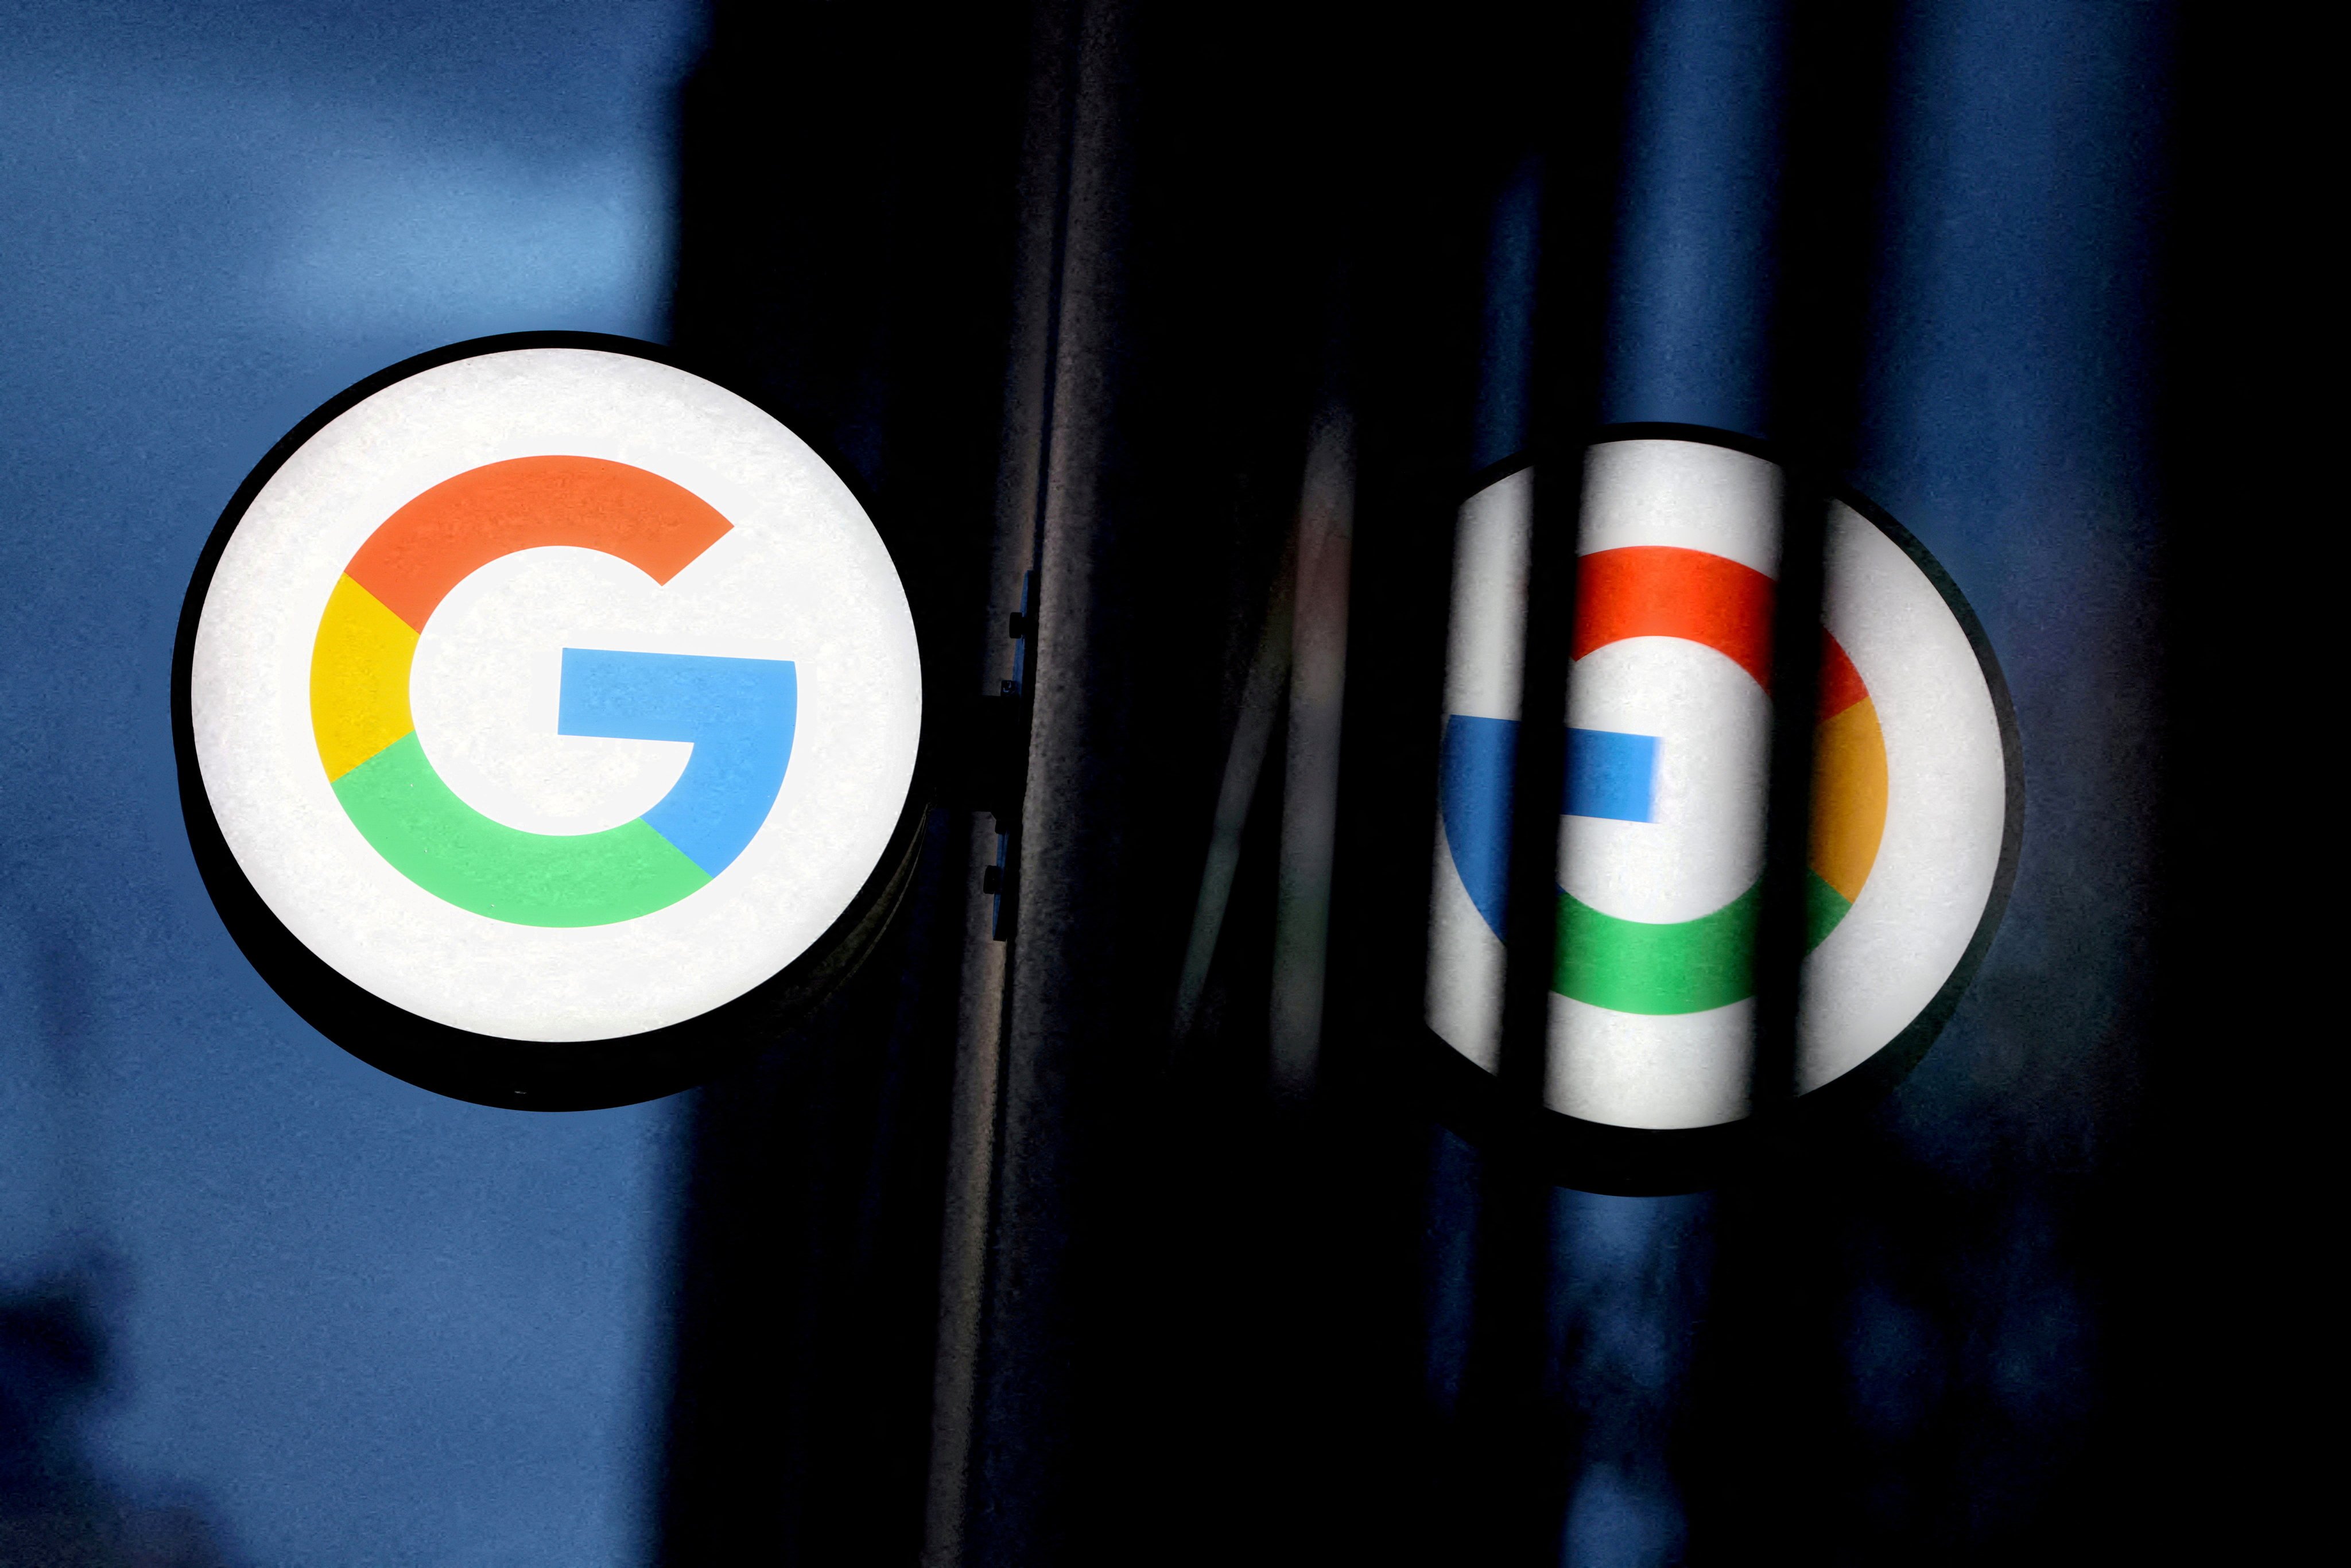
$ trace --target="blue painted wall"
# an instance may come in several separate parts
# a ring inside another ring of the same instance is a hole
[[[667,283],[672,100],[699,23],[686,1],[0,5],[0,1293],[94,1258],[116,1364],[85,1434],[99,1469],[134,1500],[183,1497],[214,1517],[251,1563],[595,1565],[640,1558],[674,1113],[670,1105],[540,1119],[453,1103],[409,1088],[341,1054],[280,1005],[233,948],[195,877],[176,811],[166,685],[172,637],[194,555],[244,472],[308,410],[371,370],[442,341],[550,326],[660,337]]]

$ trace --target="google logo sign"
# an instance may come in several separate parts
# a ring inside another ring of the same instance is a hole
[[[271,985],[331,1040],[423,1086],[492,1103],[547,1106],[616,1103],[685,1086],[719,1057],[810,1007],[863,956],[905,883],[921,804],[912,788],[922,719],[920,653],[896,569],[862,504],[831,466],[769,413],[637,343],[557,334],[465,344],[394,368],[339,397],[287,438],[247,482],[210,541],[183,614],[175,689],[183,802],[201,868],[232,932]]]
[[[449,590],[493,559],[532,548],[588,548],[628,562],[664,584],[724,536],[732,525],[689,491],[638,468],[590,457],[546,456],[497,462],[448,479],[402,508],[370,537],[335,585],[321,620],[311,667],[312,721],[321,761],[347,813],[371,846],[412,881],[458,907],[516,925],[602,925],[646,915],[697,891],[736,859],[764,821],[779,789],[790,754],[797,692],[793,662],[566,648],[558,734],[692,743],[685,773],[657,806],[626,824],[580,836],[534,833],[504,825],[467,805],[441,779],[417,739],[407,691],[419,635]]]

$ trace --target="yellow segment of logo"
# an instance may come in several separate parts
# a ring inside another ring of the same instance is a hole
[[[321,621],[314,648],[310,675],[311,714],[320,756],[330,780],[340,778],[413,730],[408,681],[419,634],[348,575],[339,578]]]
[[[1878,853],[1886,821],[1889,789],[1888,768],[1881,728],[1873,700],[1864,698],[1821,723],[1815,730],[1814,793],[1809,859],[1811,868],[1849,903],[1856,900]]]

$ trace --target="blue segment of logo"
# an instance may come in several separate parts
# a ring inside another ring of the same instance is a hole
[[[1627,733],[1569,728],[1563,814],[1639,822],[1652,821],[1657,737]]]
[[[1511,796],[1519,722],[1454,714],[1447,719],[1440,758],[1440,811],[1454,863],[1471,901],[1497,936],[1502,936],[1507,898]],[[1646,822],[1653,819],[1656,737],[1569,728],[1562,814]]]
[[[1456,715],[1447,717],[1443,737],[1440,764],[1440,812],[1455,866],[1475,906],[1498,936],[1503,936],[1510,830],[1510,805],[1519,722]]]
[[[780,788],[792,747],[797,711],[796,665],[785,661],[566,648],[563,652],[558,732],[569,736],[692,742],[693,749],[684,771],[670,791],[642,819],[713,878],[736,859],[764,823]]]

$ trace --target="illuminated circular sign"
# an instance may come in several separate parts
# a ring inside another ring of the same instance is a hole
[[[1757,447],[1724,434],[1669,427],[1625,432],[1587,452],[1567,704],[1567,753],[1542,1109],[1509,1107],[1497,1091],[1512,790],[1532,473],[1522,465],[1482,485],[1462,511],[1442,754],[1427,1019],[1464,1122],[1539,1150],[1560,1180],[1627,1191],[1698,1186],[1750,1116],[1756,1006],[1754,972],[1771,723],[1773,605],[1779,565],[1780,470]],[[2021,770],[2003,682],[1976,621],[1953,583],[1916,539],[1862,497],[1844,496],[1828,517],[1798,1050],[1798,1110],[1808,1113],[1880,1091],[1916,1061],[1957,1002],[1996,925],[2012,870],[2022,814]]]
[[[719,1057],[811,1006],[871,946],[911,866],[922,680],[914,622],[889,552],[849,486],[802,440],[754,404],[628,340],[549,334],[460,345],[393,368],[338,398],[286,439],[246,482],[207,547],[183,615],[175,690],[184,805],[204,876],[240,944],[287,1000],[338,1043],[422,1086],[486,1103],[554,1107],[624,1103],[686,1086]]]

